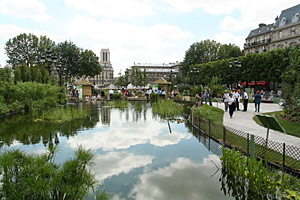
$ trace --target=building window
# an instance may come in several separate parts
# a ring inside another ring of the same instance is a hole
[[[284,17],[280,19],[279,27],[282,26],[284,26],[286,23],[286,17],[285,19]]]
[[[293,13],[292,23],[298,22],[300,17],[299,13],[295,13],[294,15]]]
[[[279,34],[279,38],[282,38],[282,31],[280,31]]]
[[[291,35],[295,35],[296,33],[296,28],[294,27],[292,28],[291,29]]]

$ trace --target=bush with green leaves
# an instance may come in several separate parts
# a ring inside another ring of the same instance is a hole
[[[62,103],[64,102],[64,96],[61,92],[61,88],[56,85],[37,83],[39,82],[28,82],[14,81],[12,77],[12,69],[5,67],[7,68],[0,69],[0,116],[12,112],[17,112],[23,110],[31,111],[32,110],[37,110],[41,111],[50,109],[57,106],[59,102]]]
[[[91,166],[94,156],[91,150],[86,150],[81,147],[75,152],[75,157],[66,161],[60,166],[54,163],[54,148],[49,153],[40,155],[32,155],[16,150],[9,151],[5,152],[0,155],[1,184],[0,191],[0,199],[19,199],[42,200],[59,200],[68,199],[79,200],[84,199],[88,196],[90,191],[94,191],[96,184],[95,176],[90,172],[88,167]],[[104,192],[94,199],[107,199],[107,194]]]

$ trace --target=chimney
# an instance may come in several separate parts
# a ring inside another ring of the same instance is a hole
[[[267,25],[264,23],[260,23],[259,26],[259,28],[261,28]]]

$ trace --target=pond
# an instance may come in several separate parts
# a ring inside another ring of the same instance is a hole
[[[51,123],[33,122],[30,116],[18,115],[0,120],[0,144],[2,152],[11,149],[19,149],[31,153],[40,153],[47,152],[49,146],[56,146],[58,150],[55,162],[60,163],[74,155],[74,151],[79,145],[93,150],[96,155],[92,170],[100,184],[104,186],[113,200],[124,199],[137,199],[141,200],[154,199],[199,199],[203,200],[208,199],[233,199],[226,196],[220,190],[221,186],[219,181],[221,170],[217,170],[222,166],[219,159],[223,148],[213,141],[199,134],[186,123],[189,113],[184,113],[179,120],[166,120],[153,113],[150,103],[130,103],[128,107],[122,110],[108,106],[103,103],[96,102],[94,103],[72,105],[90,111],[90,116],[84,119],[71,121],[60,125]],[[100,186],[99,190],[104,189]]]

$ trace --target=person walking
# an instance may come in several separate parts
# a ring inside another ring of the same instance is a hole
[[[244,90],[242,90],[242,94],[243,104],[243,112],[246,112],[247,111],[248,101],[248,95],[246,91]]]
[[[235,98],[234,98],[232,93],[229,94],[228,102],[229,108],[229,112],[230,118],[232,118],[235,108]]]
[[[204,95],[205,104],[207,104],[207,100],[208,96],[207,90],[204,90],[203,97]]]
[[[240,99],[240,95],[238,91],[234,89],[233,92],[234,90],[233,95],[234,100],[235,98],[235,103],[236,105],[235,104],[237,111],[240,111],[239,106]]]
[[[228,102],[229,94],[227,90],[225,90],[225,92],[223,96],[223,100],[225,107],[225,112],[227,112],[228,108]]]
[[[213,93],[210,88],[208,94],[209,101],[209,105],[212,106],[212,101]]]
[[[255,110],[255,112],[260,112],[261,95],[259,89],[254,96]]]

